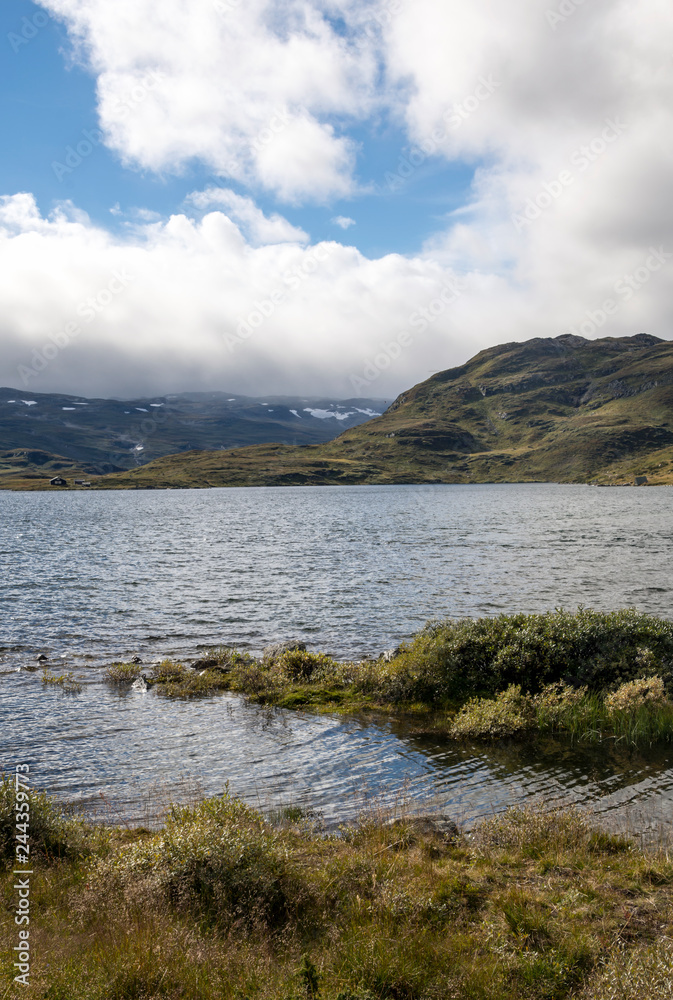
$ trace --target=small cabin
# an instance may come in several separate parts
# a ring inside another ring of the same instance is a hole
[[[49,480],[51,486],[67,486],[67,481],[59,475]]]

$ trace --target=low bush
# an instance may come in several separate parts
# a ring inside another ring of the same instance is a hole
[[[253,925],[279,926],[301,905],[305,897],[297,880],[289,870],[277,833],[255,811],[226,794],[218,799],[208,800],[195,808],[174,808],[160,834],[122,848],[101,862],[92,876],[94,886],[109,887],[115,884],[129,903],[153,899],[216,924],[246,923]]]
[[[117,686],[131,685],[140,676],[141,668],[138,664],[130,663],[115,663],[106,668],[102,677],[106,683]]]
[[[627,683],[614,692],[603,695],[589,692],[585,686],[576,690],[562,683],[545,686],[537,695],[523,694],[519,685],[512,685],[492,698],[472,698],[449,721],[449,734],[456,738],[494,738],[521,735],[528,732],[565,732],[572,735],[598,739],[605,735],[628,738],[632,743],[673,739],[673,703],[666,698],[662,678],[652,677]]]
[[[72,671],[58,675],[54,675],[48,670],[44,670],[42,674],[42,684],[48,686],[59,686],[65,693],[79,693],[83,690],[83,686],[76,680]]]
[[[29,857],[33,862],[36,858],[48,862],[61,858],[75,858],[88,852],[88,835],[86,826],[80,818],[69,814],[69,810],[42,791],[29,790],[27,822],[29,841]],[[0,863],[7,865],[14,861],[16,854],[17,815],[16,810],[16,785],[14,776],[0,775]]]
[[[632,609],[606,613],[582,608],[575,613],[560,610],[538,615],[515,614],[465,621],[430,622],[402,651],[390,667],[414,680],[409,700],[459,703],[470,697],[494,695],[512,685],[519,685],[524,693],[537,693],[546,685],[563,681],[574,686],[586,686],[592,691],[606,690],[643,676],[660,675],[669,694],[673,694],[673,623],[640,613]]]
[[[331,681],[336,675],[338,664],[334,659],[322,653],[316,653],[300,650],[286,650],[275,662],[276,669],[287,680],[297,683]]]
[[[501,737],[512,736],[534,728],[536,724],[535,706],[531,697],[522,694],[520,685],[512,685],[493,699],[475,698],[467,702],[457,714],[451,728],[451,734],[456,737]]]
[[[640,678],[621,685],[616,691],[606,695],[605,702],[608,712],[628,712],[635,711],[646,704],[655,705],[665,704],[666,697],[663,679],[657,675],[647,678]]]

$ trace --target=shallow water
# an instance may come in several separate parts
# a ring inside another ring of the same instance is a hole
[[[438,808],[467,823],[513,803],[533,798],[548,804],[575,801],[622,821],[632,812],[641,826],[670,822],[673,773],[668,749],[635,755],[611,744],[588,748],[550,740],[532,745],[461,746],[419,734],[403,722],[292,713],[249,706],[233,695],[187,703],[162,701],[154,692],[121,694],[102,685],[100,663],[138,652],[145,660],[168,654],[194,655],[200,647],[224,643],[258,651],[267,641],[293,636],[343,657],[377,652],[409,635],[431,617],[480,615],[586,605],[604,609],[632,606],[669,617],[672,595],[666,555],[671,549],[670,491],[663,489],[596,490],[584,487],[535,485],[317,488],[70,494],[0,494],[0,672],[0,767],[30,761],[36,783],[116,820],[150,821],[167,799],[220,791],[226,786],[262,808],[292,803],[322,810],[329,824],[355,815],[371,798],[410,799],[420,808]],[[40,675],[22,670],[44,649],[56,670],[73,669],[84,681],[83,693],[73,696],[42,685]]]

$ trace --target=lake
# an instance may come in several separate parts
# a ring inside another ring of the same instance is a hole
[[[349,719],[255,708],[232,696],[178,704],[134,692],[120,695],[101,684],[101,666],[117,658],[196,655],[207,646],[226,644],[256,652],[273,640],[294,638],[342,658],[375,654],[398,643],[433,617],[465,617],[583,605],[606,610],[629,606],[669,618],[672,587],[667,555],[673,546],[669,489],[613,489],[537,484],[511,485],[224,489],[205,491],[0,493],[0,716],[0,763],[6,767],[28,758],[40,785],[139,822],[149,797],[184,784],[214,794],[229,780],[233,790],[263,807],[288,801],[321,809],[331,821],[356,813],[366,799],[380,794],[429,801],[467,821],[525,798],[581,802],[606,812],[635,808],[666,819],[672,779],[668,750],[635,756],[616,746],[588,749],[554,742],[536,747],[456,747],[389,720]],[[43,688],[39,674],[25,671],[42,651],[56,670],[73,669],[85,682],[81,696]]]

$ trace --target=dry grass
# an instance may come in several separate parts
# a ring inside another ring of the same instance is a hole
[[[436,1000],[443,998],[530,1000],[579,996],[592,1000],[669,996],[673,918],[673,863],[664,851],[643,852],[626,839],[601,832],[575,811],[512,810],[483,824],[469,837],[436,820],[398,814],[393,821],[376,809],[336,835],[326,835],[298,810],[286,810],[273,822],[228,796],[187,808],[175,808],[162,831],[110,829],[107,838],[91,837],[88,854],[42,865],[33,877],[31,940],[34,955],[30,988],[11,984],[13,930],[11,874],[4,881],[0,994],[6,1000],[23,997],[45,1000],[153,1000],[157,998],[207,1000]]]

